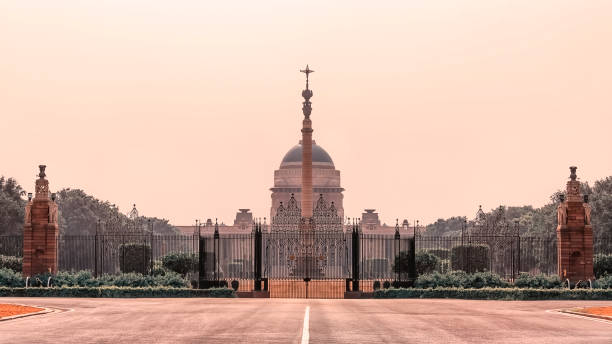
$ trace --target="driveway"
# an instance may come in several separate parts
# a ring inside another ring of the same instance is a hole
[[[291,299],[112,299],[57,298],[0,298],[0,303],[15,303],[56,308],[59,312],[0,322],[0,343],[237,343],[308,343],[534,343],[612,343],[612,322],[571,316],[548,310],[585,306],[612,306],[612,301],[496,301],[419,299],[313,300]]]

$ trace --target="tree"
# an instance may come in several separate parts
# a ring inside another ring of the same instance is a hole
[[[0,179],[0,235],[20,235],[23,231],[23,220],[24,222],[26,200],[22,198],[26,193],[14,178],[5,179],[4,175]]]

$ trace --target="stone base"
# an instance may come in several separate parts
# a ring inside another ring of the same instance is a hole
[[[348,291],[344,293],[344,299],[361,299],[363,293],[360,291]]]
[[[239,298],[270,298],[270,292],[268,291],[251,291],[249,292],[238,292],[236,293]]]

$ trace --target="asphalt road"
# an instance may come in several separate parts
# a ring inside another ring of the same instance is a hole
[[[15,303],[64,309],[65,311],[0,322],[0,343],[225,343],[306,343],[344,343],[573,343],[612,343],[612,322],[570,316],[547,310],[585,306],[612,306],[612,301],[483,301],[461,300],[322,300],[266,299],[106,299],[32,298],[0,298],[0,303]]]

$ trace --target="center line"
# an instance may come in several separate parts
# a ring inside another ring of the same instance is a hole
[[[301,344],[308,344],[309,342],[309,314],[310,306],[307,306],[305,310],[304,320],[303,327]]]

